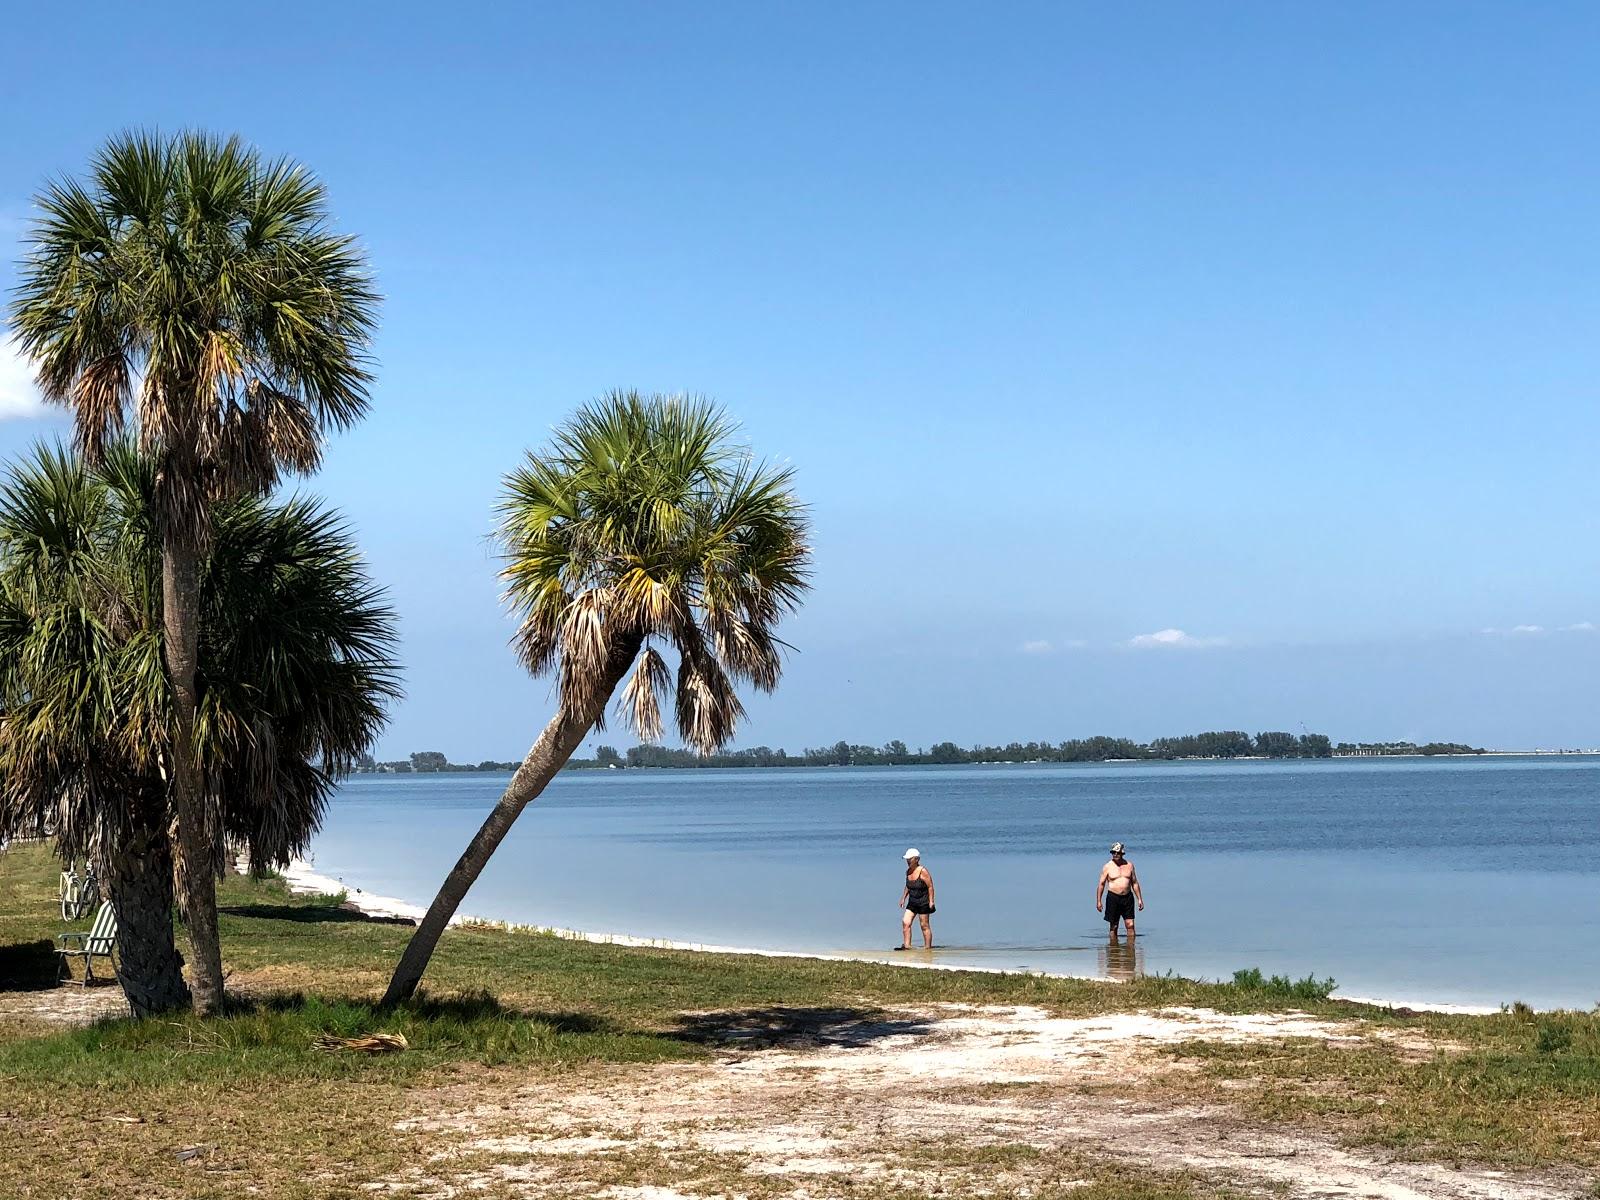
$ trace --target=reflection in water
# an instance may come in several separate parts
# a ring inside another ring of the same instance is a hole
[[[1115,943],[1106,942],[1101,944],[1099,950],[1099,966],[1101,975],[1114,980],[1127,981],[1144,974],[1144,956],[1143,947],[1135,938]]]

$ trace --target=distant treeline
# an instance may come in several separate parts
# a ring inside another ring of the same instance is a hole
[[[450,763],[444,753],[436,751],[412,752],[407,759],[382,762],[375,761],[371,755],[363,755],[354,769],[359,773],[419,773],[500,772],[514,771],[521,764],[515,761],[505,762],[486,760],[475,765]]]
[[[1055,743],[1033,742],[965,748],[948,741],[913,750],[897,739],[880,747],[839,742],[793,755],[780,748],[757,747],[700,757],[689,751],[650,745],[633,747],[622,758],[612,747],[600,747],[594,766],[659,767],[735,767],[937,765],[1041,762],[1060,763],[1193,758],[1224,759],[1247,757],[1284,758],[1328,758],[1334,753],[1329,737],[1319,734],[1294,735],[1286,732],[1263,732],[1254,736],[1242,731],[1217,731],[1139,742],[1104,735]]]
[[[1484,750],[1457,743],[1333,743],[1324,734],[1265,731],[1252,736],[1244,731],[1212,731],[1139,743],[1126,738],[1098,736],[1055,743],[1033,742],[965,748],[948,741],[913,750],[897,739],[878,747],[840,742],[796,754],[763,746],[724,752],[702,757],[689,750],[650,745],[639,745],[622,754],[612,746],[599,746],[595,758],[570,760],[565,769],[794,767],[936,765],[1043,762],[1054,763],[1246,758],[1295,759],[1358,756],[1481,754]],[[368,756],[357,765],[357,772],[401,773],[504,772],[515,770],[520,763],[486,760],[475,765],[451,763],[441,751],[414,752],[405,760],[377,762]]]
[[[1463,744],[1435,742],[1419,745],[1409,742],[1365,743],[1339,742],[1333,752],[1338,756],[1371,756],[1483,754],[1486,750]]]

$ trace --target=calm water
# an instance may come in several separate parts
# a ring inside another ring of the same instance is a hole
[[[897,942],[902,850],[915,844],[936,879],[938,962],[1083,974],[1165,973],[1218,978],[1247,965],[1272,973],[1334,975],[1344,994],[1408,1001],[1589,1007],[1600,1000],[1600,758],[1572,757],[983,767],[581,772],[562,775],[522,817],[463,907],[477,916],[724,945],[884,955]],[[359,776],[344,786],[313,849],[317,869],[379,894],[424,904],[504,785],[506,776]],[[1092,892],[1110,840],[1126,841],[1147,896],[1135,956],[1108,951]]]

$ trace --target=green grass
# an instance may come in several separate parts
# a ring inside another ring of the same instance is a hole
[[[247,1182],[274,1197],[358,1196],[361,1182],[404,1168],[429,1152],[417,1134],[395,1129],[421,1090],[456,1087],[509,1072],[533,1086],[566,1086],[585,1071],[718,1056],[725,1046],[779,1045],[858,1022],[880,1021],[895,1006],[942,1002],[1036,1005],[1065,1016],[1189,1005],[1229,1012],[1304,1011],[1333,1019],[1360,1016],[1374,1035],[1353,1045],[1307,1040],[1187,1044],[1178,1051],[1201,1069],[1164,1078],[1145,1093],[1239,1104],[1261,1119],[1312,1124],[1409,1154],[1516,1165],[1593,1164],[1600,1160],[1600,1016],[1533,1013],[1523,1008],[1488,1017],[1396,1013],[1331,1000],[1332,980],[1267,977],[1252,967],[1223,984],[1157,976],[1119,985],[1018,975],[917,970],[870,964],[625,948],[487,928],[457,928],[445,935],[418,1001],[389,1012],[375,1005],[412,928],[366,918],[340,907],[343,896],[292,896],[281,880],[231,878],[221,886],[222,928],[232,1001],[226,1015],[204,1022],[187,1015],[59,1031],[0,1012],[0,1195],[67,1196],[85,1190],[62,1172],[55,1145],[74,1140],[95,1190],[155,1197],[232,1196]],[[0,1005],[54,978],[48,937],[60,928],[54,864],[44,847],[22,846],[0,857]],[[1089,1163],[1076,1196],[1207,1198],[1223,1192],[1182,1176],[1105,1177]],[[1032,1149],[952,1147],[940,1152],[1033,1177],[1068,1168],[1070,1155],[1038,1166]],[[315,1049],[318,1035],[356,1036],[375,1032],[403,1033],[411,1047],[403,1053],[371,1056]],[[1415,1039],[1448,1042],[1449,1052],[1433,1053]],[[194,1144],[210,1148],[191,1160],[176,1157]]]
[[[1430,1033],[1455,1045],[1439,1051],[1407,1054],[1387,1040],[1372,1037],[1352,1046],[1301,1038],[1254,1043],[1189,1042],[1169,1052],[1204,1064],[1203,1081],[1240,1081],[1251,1085],[1237,1092],[1250,1112],[1266,1120],[1310,1122],[1336,1127],[1352,1141],[1380,1145],[1407,1155],[1528,1167],[1560,1163],[1600,1166],[1600,1013],[1533,1013],[1525,1010],[1480,1017],[1438,1017],[1425,1022]]]
[[[282,1079],[354,1079],[393,1084],[418,1078],[451,1063],[471,1063],[489,1066],[519,1062],[560,1064],[595,1061],[647,1062],[692,1056],[696,1049],[686,1042],[613,1028],[607,1021],[578,1014],[536,1014],[508,1011],[489,995],[435,1001],[426,997],[395,1010],[380,1012],[372,1002],[277,993],[260,1000],[235,1000],[225,1018],[204,1021],[187,1014],[143,1022],[107,1021],[46,1037],[0,1042],[0,1079],[92,1088],[175,1086],[194,1082],[247,1084]],[[354,1037],[378,1032],[399,1033],[407,1039],[407,1052],[370,1055],[316,1049],[317,1036]]]
[[[1313,974],[1296,981],[1285,975],[1264,976],[1258,967],[1238,970],[1234,973],[1232,982],[1236,988],[1250,993],[1305,1002],[1326,1001],[1338,985],[1332,977],[1318,979]]]

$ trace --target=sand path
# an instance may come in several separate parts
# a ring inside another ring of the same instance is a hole
[[[703,1200],[738,1197],[808,1200],[913,1192],[950,1197],[1055,1195],[1072,1189],[1076,1167],[1108,1161],[1194,1176],[1260,1194],[1412,1200],[1555,1200],[1589,1194],[1584,1181],[1397,1161],[1294,1128],[1261,1126],[1224,1106],[1162,1103],[1159,1088],[1141,1088],[1163,1073],[1191,1069],[1158,1051],[1162,1045],[1197,1038],[1229,1040],[1293,1037],[1356,1041],[1374,1032],[1354,1022],[1329,1022],[1302,1015],[1227,1015],[1196,1008],[1066,1019],[1029,1007],[930,1006],[862,1019],[856,1013],[770,1010],[745,1014],[703,1014],[696,1020],[704,1040],[727,1049],[721,1062],[609,1070],[552,1084],[478,1083],[431,1093],[419,1113],[400,1126],[425,1138],[427,1161],[372,1190],[431,1197],[482,1194],[535,1197],[600,1196],[616,1200]],[[1431,1054],[1433,1047],[1398,1033],[1401,1049]]]

